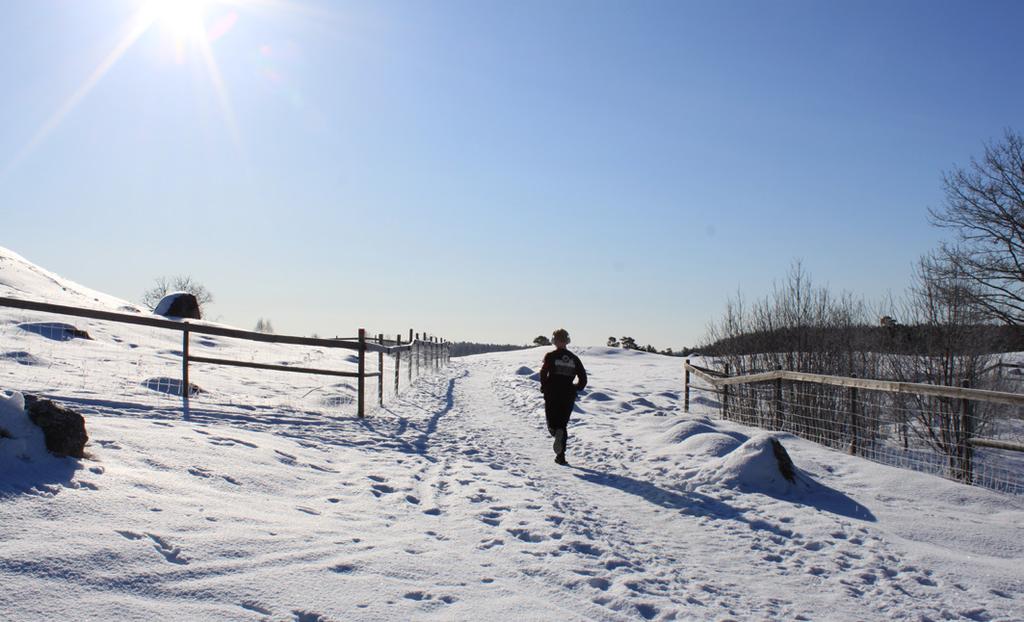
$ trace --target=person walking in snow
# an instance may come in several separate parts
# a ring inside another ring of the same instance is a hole
[[[567,464],[565,456],[567,445],[567,427],[578,392],[584,389],[587,384],[587,375],[580,358],[566,348],[570,341],[568,332],[564,329],[558,329],[553,332],[552,344],[557,348],[545,355],[540,373],[541,390],[544,394],[546,419],[549,433],[554,439],[555,462],[561,465]]]

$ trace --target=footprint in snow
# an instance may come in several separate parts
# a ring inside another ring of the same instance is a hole
[[[371,486],[371,493],[376,497],[380,497],[385,494],[393,493],[397,490],[393,487],[385,484],[378,483]]]
[[[484,523],[491,526],[496,527],[500,525],[502,517],[502,513],[498,512],[486,512],[479,515],[479,520]]]
[[[598,557],[604,552],[597,547],[585,542],[575,541],[562,546],[562,550],[571,551],[585,555],[596,557]]]
[[[146,533],[145,535],[153,542],[155,550],[163,556],[168,562],[181,565],[186,565],[189,563],[188,559],[182,556],[181,549],[173,546],[162,537],[152,534]]]
[[[116,533],[129,540],[140,540],[144,538],[144,534],[139,533],[126,530],[115,530],[115,534]]]
[[[324,466],[312,464],[307,465],[312,469],[320,472],[329,473],[338,473],[338,471],[332,468]]]
[[[239,445],[250,448],[259,448],[256,444],[238,439],[229,437],[216,437],[210,436],[209,441],[212,445],[227,446]]]
[[[209,478],[212,474],[209,470],[202,467],[192,467],[188,469],[188,473],[196,477]]]
[[[252,601],[244,601],[238,604],[243,609],[257,613],[261,615],[268,616],[272,614],[272,611]]]
[[[289,466],[297,464],[297,459],[295,456],[282,452],[276,449],[275,452],[278,456],[277,457],[278,461]]]
[[[511,535],[524,542],[533,543],[541,542],[548,539],[548,537],[542,534],[525,529],[520,529],[507,529],[506,531]]]

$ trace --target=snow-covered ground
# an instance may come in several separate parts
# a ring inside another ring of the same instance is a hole
[[[146,382],[155,377],[175,378],[174,338],[149,329],[0,310],[0,421],[16,438],[0,440],[0,617],[12,620],[334,620],[425,619],[624,620],[628,619],[771,620],[1024,620],[1024,500],[862,460],[786,435],[778,435],[800,472],[795,486],[780,479],[763,432],[717,420],[713,406],[698,399],[683,414],[679,359],[606,348],[577,347],[592,380],[570,424],[570,467],[555,466],[536,378],[543,349],[466,357],[435,374],[422,376],[361,421],[343,398],[348,388],[289,374],[204,366],[193,378],[204,389],[185,418],[179,400]],[[85,413],[91,440],[83,461],[48,458],[20,424],[16,390],[48,394]],[[117,309],[127,303],[85,291],[53,274],[31,271],[10,252],[0,253],[0,294]],[[247,356],[278,361],[303,356],[300,351],[213,340],[220,356]],[[21,325],[66,321],[93,338],[57,340]]]

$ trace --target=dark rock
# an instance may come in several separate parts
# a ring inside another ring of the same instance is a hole
[[[166,296],[162,299],[154,310],[154,314],[161,315],[165,317],[196,319],[201,319],[200,307],[195,295],[187,292],[174,292]]]
[[[782,445],[777,439],[772,438],[771,441],[773,452],[778,464],[780,472],[786,480],[792,483],[796,482],[795,468],[793,463],[787,452]]]
[[[46,447],[49,452],[59,457],[69,456],[76,458],[84,458],[84,447],[88,439],[85,427],[85,420],[80,414],[50,400],[40,398],[30,395],[25,395],[26,412],[33,423],[43,430]]]

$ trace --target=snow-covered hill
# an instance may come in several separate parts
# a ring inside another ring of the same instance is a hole
[[[423,376],[361,421],[346,406],[347,388],[298,376],[224,368],[197,370],[195,381],[204,389],[185,418],[178,399],[145,383],[158,374],[175,378],[174,338],[141,328],[75,320],[93,339],[56,340],[22,325],[68,320],[0,309],[0,425],[18,418],[15,391],[43,392],[85,412],[91,440],[85,461],[47,459],[31,441],[0,456],[0,617],[12,620],[336,620],[424,619],[625,620],[632,619],[763,620],[1018,620],[1024,618],[1024,500],[867,462],[785,435],[778,436],[800,472],[797,485],[778,480],[763,432],[717,420],[714,405],[697,399],[690,414],[681,413],[679,359],[606,348],[576,348],[592,377],[570,425],[570,467],[555,466],[535,378],[544,349],[464,357],[434,376]],[[44,299],[84,291],[42,271],[36,292],[25,270],[0,272],[0,287],[16,287],[23,298]],[[312,353],[210,340],[222,355],[289,360]],[[87,292],[96,303],[124,305]]]

